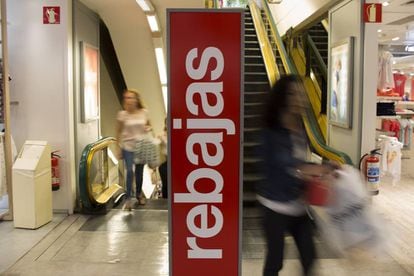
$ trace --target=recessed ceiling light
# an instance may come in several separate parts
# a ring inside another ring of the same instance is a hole
[[[141,8],[144,12],[149,12],[153,10],[152,4],[145,0],[136,0],[137,3]]]
[[[378,29],[377,32],[380,33],[382,32],[382,29]]]
[[[147,19],[151,30],[153,32],[158,32],[160,30],[159,27],[156,16],[154,15],[147,15]]]
[[[390,3],[387,1],[383,2],[382,4],[384,7],[389,6]]]
[[[392,41],[396,41],[400,39],[400,37],[396,37],[392,38]]]

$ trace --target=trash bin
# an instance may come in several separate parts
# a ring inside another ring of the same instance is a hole
[[[12,175],[13,179],[12,183],[13,193],[13,214],[14,226],[17,228],[24,228],[35,229],[51,221],[53,216],[52,207],[51,169],[51,152],[50,147],[46,141],[26,141],[17,157],[12,169]]]

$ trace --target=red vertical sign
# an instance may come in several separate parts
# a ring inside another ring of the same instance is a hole
[[[168,12],[169,36],[169,88],[170,112],[169,116],[171,185],[170,216],[170,275],[180,276],[185,275],[225,275],[230,276],[239,275],[240,249],[240,157],[240,129],[242,74],[242,30],[243,15],[240,10],[225,11],[193,10],[172,10]]]

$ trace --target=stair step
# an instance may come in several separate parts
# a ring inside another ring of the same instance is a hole
[[[253,41],[257,42],[258,41],[257,36],[256,34],[245,34],[244,36],[245,42],[249,41]]]
[[[261,130],[260,128],[256,129],[258,130],[250,131],[246,129],[244,131],[244,141],[247,142],[257,142],[261,140]],[[260,113],[261,115],[261,112],[257,112],[255,113]]]
[[[266,73],[264,72],[245,72],[244,77],[245,82],[250,82],[257,81],[264,82],[268,82],[268,78]]]
[[[254,91],[256,92],[245,92],[244,95],[244,99],[245,103],[265,103],[265,102],[267,99],[267,90],[266,92],[258,91],[260,92]]]
[[[257,174],[245,174],[243,177],[243,182],[246,183],[246,181],[248,185],[252,183],[248,183],[251,182],[256,182],[260,181],[265,180],[265,177],[261,175]]]
[[[245,82],[244,87],[244,91],[247,92],[263,92],[268,91],[270,87],[268,82]]]
[[[249,64],[245,63],[245,73],[248,72],[266,72],[266,68],[265,68],[264,64]]]

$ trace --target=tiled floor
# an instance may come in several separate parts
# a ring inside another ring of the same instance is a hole
[[[10,222],[0,222],[0,274],[3,270],[3,275],[141,275],[145,276],[158,275],[168,275],[168,232],[167,219],[168,213],[163,202],[151,202],[145,207],[140,207],[130,212],[114,209],[105,215],[99,216],[74,215],[66,217],[55,216],[53,222],[35,231],[14,229]],[[414,178],[411,174],[411,161],[406,161],[403,168],[404,176],[400,184],[395,186],[383,183],[380,194],[373,199],[373,206],[384,218],[388,233],[388,246],[386,254],[368,255],[363,252],[355,252],[347,258],[340,258],[331,251],[321,239],[317,239],[319,257],[316,267],[316,275],[333,275],[337,276],[354,275],[414,275],[414,215]],[[248,209],[245,214],[243,238],[242,276],[261,275],[264,242],[258,224],[256,210]],[[286,241],[287,245],[284,268],[280,275],[300,275],[300,263],[297,258],[297,253],[291,239],[287,236]],[[386,179],[382,182],[390,182]]]

